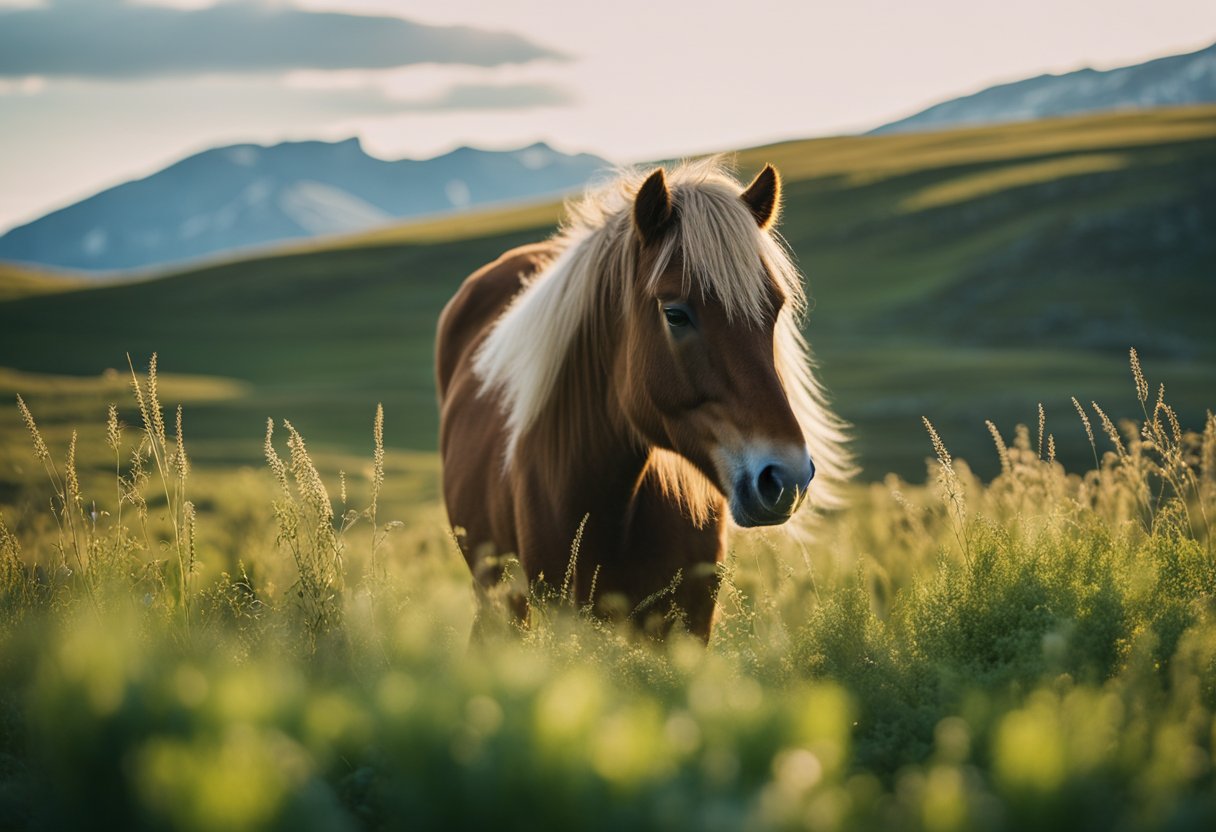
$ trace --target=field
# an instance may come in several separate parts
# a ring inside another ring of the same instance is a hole
[[[659,643],[632,625],[611,626],[570,603],[557,576],[533,588],[534,616],[524,631],[504,623],[472,645],[473,596],[438,503],[431,345],[437,311],[465,274],[508,247],[544,237],[561,210],[547,204],[396,228],[134,282],[106,283],[0,268],[0,395],[20,405],[0,409],[0,829],[926,829],[1208,829],[1216,826],[1216,466],[1216,341],[1211,324],[1216,301],[1216,109],[1052,121],[949,133],[801,141],[740,152],[743,172],[772,160],[787,176],[783,232],[809,276],[815,303],[808,331],[864,469],[843,510],[821,517],[809,542],[775,531],[735,535],[723,567],[718,622],[708,648],[681,636]],[[680,615],[659,596],[630,613],[635,622]]]
[[[1182,432],[1172,407],[1153,396],[1133,357],[1134,393],[1148,420],[1116,429],[1091,405],[1075,416],[1101,465],[1083,475],[1065,473],[1046,425],[996,435],[992,452],[1003,472],[985,486],[936,440],[935,485],[911,487],[897,480],[854,489],[849,510],[825,518],[809,547],[772,533],[738,536],[724,565],[719,620],[708,648],[686,636],[656,643],[629,624],[612,627],[573,605],[558,585],[536,584],[531,626],[518,632],[504,622],[471,645],[472,600],[464,570],[437,517],[418,515],[404,525],[376,512],[382,469],[375,439],[367,476],[325,483],[301,438],[287,423],[266,435],[267,472],[217,494],[205,516],[196,511],[189,450],[155,373],[138,381],[138,426],[107,420],[99,447],[116,460],[108,489],[85,491],[76,467],[81,446],[49,447],[27,409],[29,460],[48,480],[47,506],[0,533],[0,827],[198,830],[448,828],[711,829],[1209,829],[1216,820],[1213,755],[1216,750],[1216,571],[1210,523],[1216,516],[1216,419],[1209,415],[1202,435]],[[629,614],[637,622],[680,615],[660,595]]]

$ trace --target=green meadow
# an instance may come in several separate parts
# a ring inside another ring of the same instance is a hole
[[[384,229],[136,279],[95,281],[0,266],[0,484],[0,829],[296,830],[395,829],[1154,829],[1216,827],[1216,364],[1216,107],[914,135],[828,138],[739,151],[743,177],[772,161],[786,176],[782,232],[808,276],[814,304],[807,331],[863,469],[844,509],[820,518],[809,541],[773,529],[732,537],[711,643],[650,639],[648,626],[681,616],[661,593],[610,625],[570,602],[557,575],[535,585],[528,628],[503,624],[472,645],[473,592],[437,501],[436,414],[431,365],[435,317],[461,279],[509,247],[544,238],[560,219],[560,205],[531,205]]]

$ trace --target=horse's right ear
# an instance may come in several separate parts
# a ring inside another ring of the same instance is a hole
[[[673,205],[663,169],[659,167],[648,177],[639,189],[635,202],[633,215],[635,225],[645,244],[651,244],[660,240],[669,226],[673,215]]]
[[[760,229],[766,229],[776,221],[780,206],[781,188],[780,176],[771,164],[767,164],[740,197],[752,212]]]

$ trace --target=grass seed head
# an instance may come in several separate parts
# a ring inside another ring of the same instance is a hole
[[[129,353],[127,357],[131,375],[131,384],[133,393],[139,410],[142,423],[146,432],[151,433],[153,428],[151,418],[144,393],[137,374],[135,372],[133,364]]]
[[[1136,388],[1138,398],[1142,405],[1146,404],[1149,394],[1149,387],[1142,370],[1138,354],[1135,348],[1131,348],[1129,352],[1130,358],[1130,364]]]
[[[81,499],[80,488],[76,464],[77,433],[74,429],[71,434],[67,456],[65,477],[66,479],[66,499],[79,501]]]
[[[197,513],[194,504],[187,500],[183,505],[184,526],[185,536],[187,544],[188,558],[186,566],[186,576],[188,577],[198,570],[197,552],[196,547]]]
[[[373,461],[372,501],[375,505],[384,481],[384,464],[385,458],[383,436],[384,416],[382,403],[377,403],[373,429],[374,442]]]
[[[154,352],[151,357],[148,370],[148,391],[149,405],[152,417],[152,427],[156,438],[163,448],[167,443],[166,432],[162,409],[158,395],[157,353]]]
[[[1206,414],[1205,424],[1201,440],[1200,453],[1200,474],[1203,481],[1210,484],[1216,484],[1216,414],[1209,410]]]
[[[1012,467],[1007,446],[997,427],[991,420],[987,420],[985,423],[992,437],[996,447],[1001,466],[1002,474],[1010,474]]]
[[[945,470],[953,474],[953,468],[952,459],[946,447],[932,424],[927,417],[922,417],[923,423],[930,437],[933,448],[938,459]]]
[[[33,445],[35,458],[41,461],[46,461],[50,459],[50,452],[36,424],[31,412],[22,397],[17,395],[17,404],[23,420],[30,434]]]
[[[1091,405],[1098,415],[1103,427],[1104,431],[1112,443],[1115,447],[1117,452],[1120,457],[1126,456],[1126,450],[1116,427],[1107,415],[1095,401],[1091,401]]]
[[[287,475],[286,465],[277,453],[273,445],[273,433],[274,427],[272,418],[268,418],[264,446],[264,451],[267,462],[284,496],[290,497],[290,490]]]
[[[320,522],[327,523],[332,521],[333,511],[329,496],[322,479],[307,449],[303,438],[289,421],[284,420],[284,425],[289,435],[288,443],[291,471],[303,499],[316,513]]]
[[[1045,429],[1045,411],[1041,401],[1038,405],[1038,455],[1040,459],[1043,457],[1044,437]]]
[[[1075,396],[1071,400],[1075,407],[1084,427],[1087,438],[1092,446],[1095,442],[1092,426],[1089,419],[1083,408]]]
[[[139,443],[132,448],[128,474],[120,479],[123,489],[122,499],[135,506],[140,517],[146,521],[147,515],[147,505],[143,495],[142,490],[148,479],[148,475],[144,465],[147,449],[148,437],[141,436]]]
[[[176,410],[175,429],[175,438],[176,448],[174,457],[175,467],[179,477],[184,480],[188,477],[190,468],[189,460],[184,446],[183,429],[183,411],[182,406],[178,405]]]
[[[118,453],[121,441],[122,428],[119,422],[116,405],[112,403],[108,406],[107,414],[106,431],[107,445],[114,451]]]

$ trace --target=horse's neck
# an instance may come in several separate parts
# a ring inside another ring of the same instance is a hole
[[[589,325],[576,339],[559,374],[550,402],[543,408],[517,453],[517,463],[530,469],[548,493],[551,508],[563,514],[577,515],[627,512],[650,453],[629,428],[613,389],[614,355],[605,355],[589,336]]]

